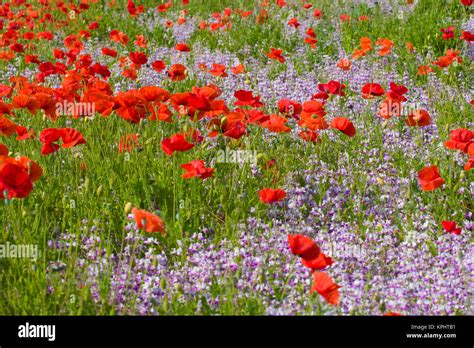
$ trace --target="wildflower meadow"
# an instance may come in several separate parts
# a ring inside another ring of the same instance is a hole
[[[474,21],[472,0],[146,0],[0,0],[0,315],[167,315],[456,316],[473,315],[474,263],[473,231],[474,103],[472,95]]]

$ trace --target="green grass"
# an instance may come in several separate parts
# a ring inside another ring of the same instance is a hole
[[[223,237],[234,241],[238,235],[238,224],[248,217],[252,208],[256,208],[254,216],[265,217],[267,207],[259,203],[257,193],[262,187],[279,187],[285,184],[287,175],[301,175],[311,156],[316,156],[333,167],[344,153],[358,153],[362,133],[351,139],[341,137],[338,141],[329,143],[323,135],[321,144],[306,144],[289,135],[278,135],[271,144],[262,140],[263,129],[250,126],[252,136],[241,140],[217,139],[216,149],[233,148],[259,151],[259,165],[276,158],[280,171],[276,177],[269,171],[264,171],[263,177],[254,176],[249,165],[216,164],[215,176],[205,181],[183,179],[180,164],[202,158],[207,164],[215,158],[216,150],[208,150],[211,144],[196,147],[187,153],[178,153],[169,158],[162,151],[160,145],[162,139],[194,125],[186,118],[171,124],[148,122],[134,126],[114,114],[107,118],[97,116],[91,121],[73,120],[71,126],[79,130],[88,141],[76,149],[63,149],[50,156],[40,156],[41,144],[37,141],[20,142],[3,136],[0,141],[8,146],[12,153],[27,156],[39,163],[45,172],[27,199],[0,202],[0,240],[20,244],[38,244],[43,256],[35,262],[19,259],[0,259],[0,314],[56,314],[77,315],[114,314],[114,309],[107,300],[110,277],[104,276],[100,287],[102,301],[95,303],[87,286],[81,289],[77,276],[82,272],[74,267],[74,258],[79,256],[80,250],[70,250],[69,255],[48,252],[46,242],[65,232],[76,233],[78,243],[82,236],[83,218],[100,230],[103,247],[110,253],[120,252],[127,218],[123,208],[129,201],[133,206],[152,211],[159,210],[167,226],[167,237],[162,240],[166,248],[171,248],[204,225],[214,229],[217,241]],[[349,6],[343,1],[311,1],[325,12],[325,19],[314,26],[319,41],[317,50],[308,52],[306,58],[313,63],[320,62],[323,54],[337,57],[336,42],[322,49],[320,44],[330,41],[334,30],[328,22],[346,11],[354,20],[361,15],[370,16],[370,22],[342,24],[342,47],[350,54],[364,35],[374,39],[386,37],[393,40],[399,57],[394,64],[400,74],[407,70],[414,79],[417,70],[413,56],[404,49],[405,42],[412,42],[422,57],[431,52],[438,58],[448,48],[460,49],[465,44],[458,39],[448,43],[441,40],[439,28],[459,24],[470,16],[457,2],[421,0],[412,13],[401,19],[363,5]],[[287,36],[281,21],[271,17],[263,25],[255,25],[253,15],[246,19],[234,18],[232,29],[226,32],[195,31],[189,41],[190,45],[200,42],[212,50],[219,49],[246,58],[241,51],[242,47],[250,47],[252,55],[264,61],[270,47],[281,48],[297,62],[300,57],[292,55],[302,38],[294,34]],[[438,143],[433,144],[431,163],[439,163],[442,176],[448,178],[445,191],[422,194],[414,182],[408,208],[416,210],[415,197],[431,205],[431,212],[441,220],[451,218],[450,212],[455,212],[458,218],[473,207],[468,195],[469,182],[474,178],[472,172],[464,173],[451,157],[438,150]],[[134,35],[143,34],[156,45],[171,47],[176,43],[166,37],[164,28],[149,30],[116,9],[104,11],[99,3],[92,10],[78,16],[76,23],[66,29],[66,33],[74,32],[99,15],[104,17],[100,29],[92,34],[107,43],[109,28],[126,32],[132,40],[127,49],[133,50]],[[242,303],[229,302],[216,313],[211,310],[204,299],[197,297],[195,302],[179,303],[175,297],[161,304],[157,310],[162,314],[194,314],[200,300],[204,314],[261,314],[264,308],[256,293],[255,298]],[[448,138],[450,130],[460,127],[468,127],[473,120],[471,107],[460,100],[447,100],[443,98],[433,106],[438,115],[439,142]],[[257,10],[257,6],[246,1],[191,1],[188,14],[205,18],[227,7]],[[31,126],[38,131],[50,127],[66,126],[65,118],[54,122],[23,112],[17,112],[14,119],[18,124]],[[129,133],[140,133],[141,151],[134,150],[130,155],[118,154],[119,137]],[[458,89],[463,83],[458,74],[469,76],[470,66],[467,62],[458,68],[451,67],[443,82]],[[370,112],[358,115],[357,122],[373,122],[372,147],[381,147],[383,130]],[[408,176],[414,169],[418,170],[426,164],[418,160],[407,161],[403,153],[398,153],[395,162],[401,175]],[[49,262],[59,260],[66,263],[66,269],[46,281],[45,270]],[[212,295],[231,299],[236,296],[237,290],[230,279],[227,287],[215,287]],[[354,213],[354,202],[348,201],[344,214],[362,231],[364,217]],[[363,192],[367,189],[366,178],[361,171],[358,181],[351,184],[351,193]],[[169,87],[171,92],[190,90],[198,81],[188,80]],[[52,45],[45,41],[36,52],[45,59],[52,60]],[[285,65],[274,65],[275,77],[285,69]],[[303,74],[312,68],[300,64],[298,71]],[[46,291],[48,284],[56,289],[50,296]],[[460,187],[467,188],[465,195],[457,194]],[[320,200],[325,192],[323,183],[320,194],[315,200]],[[447,22],[444,13],[449,13],[453,21]],[[269,10],[272,15],[278,11],[273,5]],[[419,85],[427,84],[425,79],[418,78]],[[81,168],[81,162],[87,166],[86,173]],[[54,30],[48,24],[43,30]],[[151,0],[142,4],[157,4]],[[171,13],[181,11],[181,5]],[[282,19],[289,13],[285,8]],[[8,65],[0,61],[0,68]]]

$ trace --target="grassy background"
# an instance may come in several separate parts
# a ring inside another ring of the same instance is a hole
[[[93,121],[74,120],[71,126],[79,130],[87,140],[87,144],[72,150],[62,150],[50,156],[40,156],[41,144],[37,141],[18,142],[13,138],[1,138],[13,154],[21,154],[39,162],[46,172],[27,199],[0,202],[0,241],[20,244],[38,244],[43,256],[35,262],[25,259],[0,259],[0,314],[114,314],[114,309],[107,303],[108,277],[104,276],[101,291],[104,300],[98,304],[93,301],[88,288],[79,288],[77,282],[78,269],[73,268],[74,262],[63,255],[58,258],[67,264],[63,278],[51,278],[56,292],[47,296],[46,267],[50,261],[58,261],[57,257],[47,252],[46,242],[62,232],[78,232],[86,219],[99,228],[104,246],[109,252],[120,252],[127,219],[123,209],[126,203],[149,210],[159,210],[167,225],[168,236],[164,241],[169,248],[175,246],[177,240],[186,241],[186,236],[204,225],[214,229],[217,237],[236,238],[237,224],[245,219],[254,207],[256,216],[265,216],[267,208],[258,202],[257,191],[263,187],[283,186],[286,174],[303,171],[310,155],[314,155],[335,166],[339,155],[346,152],[358,153],[362,134],[336,142],[317,144],[304,143],[287,134],[277,136],[271,144],[262,140],[262,128],[253,127],[250,136],[238,141],[219,139],[217,149],[232,148],[258,150],[260,166],[273,157],[279,165],[280,172],[276,179],[271,171],[265,171],[263,179],[253,175],[248,164],[237,168],[228,164],[217,164],[214,176],[204,182],[182,179],[180,164],[201,158],[208,164],[216,155],[216,150],[208,151],[210,145],[198,146],[188,152],[166,157],[160,147],[162,138],[192,126],[190,120],[182,119],[172,124],[149,122],[133,125],[112,114],[109,118],[96,117]],[[415,77],[417,66],[404,48],[406,42],[411,41],[423,57],[430,52],[437,58],[448,48],[460,48],[464,42],[456,41],[448,43],[441,40],[439,28],[461,23],[470,16],[457,1],[421,0],[411,14],[401,18],[382,13],[379,8],[370,9],[364,5],[355,5],[348,1],[322,1],[311,1],[325,13],[324,19],[314,24],[319,42],[331,42],[323,51],[319,47],[312,55],[315,62],[325,53],[337,57],[337,44],[331,41],[334,30],[331,21],[337,22],[340,14],[347,13],[354,19],[361,15],[370,16],[370,22],[342,24],[342,46],[350,54],[363,35],[371,38],[388,37],[394,41],[398,57],[396,64],[398,72],[408,71],[422,86],[427,80]],[[269,20],[263,25],[254,25],[254,15],[247,19],[234,18],[232,30],[225,33],[201,31],[193,32],[189,44],[200,42],[208,47],[238,54],[242,47],[250,45],[253,56],[260,58],[271,47],[278,47],[291,54],[300,40],[296,35],[287,35],[281,23],[293,9],[297,16],[304,16],[300,6],[278,10],[272,5]],[[465,211],[472,209],[472,202],[457,193],[461,174],[472,180],[472,173],[463,173],[454,161],[437,150],[438,144],[429,144],[433,147],[432,163],[440,162],[441,175],[447,179],[446,189],[423,196],[415,184],[413,195],[432,204],[433,213],[440,218],[450,218],[447,212],[457,212],[459,219]],[[79,15],[75,24],[65,30],[65,35],[83,28],[98,16],[102,16],[101,29],[92,34],[107,43],[108,28],[117,28],[129,35],[144,34],[156,44],[171,47],[176,42],[166,39],[164,28],[149,30],[130,18],[121,8],[109,9],[99,3],[91,10]],[[468,127],[473,118],[471,108],[462,105],[462,101],[441,99],[435,106],[441,139],[447,139],[450,130],[460,127]],[[257,2],[229,1],[192,1],[187,8],[189,15],[205,18],[228,7],[258,10]],[[17,112],[15,120],[18,124],[31,126],[38,131],[50,127],[64,127],[66,119],[54,123],[39,116],[33,117],[24,112]],[[263,310],[257,293],[254,301],[238,304],[229,304],[221,309],[221,314],[259,314]],[[128,133],[140,133],[141,151],[135,151],[127,157],[117,151],[119,137]],[[163,303],[160,312],[170,314],[193,314],[196,303],[181,304],[171,298],[169,303]],[[471,64],[467,63],[451,70],[444,83],[459,88],[465,81],[456,77],[462,74],[468,77]],[[422,167],[423,163],[406,161],[401,153],[398,164],[401,175],[406,175],[414,168]],[[382,146],[382,129],[375,126],[370,146]],[[38,54],[52,60],[50,43],[38,46]],[[230,282],[228,287],[214,290],[232,298],[237,291]],[[353,183],[352,192],[364,192],[365,180],[361,172],[360,181]],[[174,84],[171,91],[189,90],[189,82]],[[373,122],[373,115],[369,112],[360,115],[360,122]],[[362,224],[359,217],[351,215],[350,203],[347,213],[355,225]],[[181,7],[156,17],[177,16]],[[81,168],[82,161],[87,167],[85,174]],[[19,70],[24,69],[24,63],[18,62]],[[393,1],[395,14],[399,2]],[[156,1],[141,1],[150,5]],[[43,30],[53,29],[47,24]],[[0,61],[0,69],[7,65]],[[278,12],[283,19],[275,17]]]

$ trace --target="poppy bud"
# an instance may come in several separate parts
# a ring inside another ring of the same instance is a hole
[[[132,204],[131,202],[127,202],[124,208],[124,213],[127,215],[131,212],[132,208]]]
[[[97,192],[97,196],[100,196],[103,190],[103,186],[101,184],[98,188],[96,194]]]
[[[85,179],[84,186],[85,191],[88,191],[90,186],[90,181],[88,177]]]

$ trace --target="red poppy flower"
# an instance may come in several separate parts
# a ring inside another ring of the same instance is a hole
[[[4,102],[0,101],[0,132],[4,132],[3,133],[8,136],[5,132],[10,127],[14,126],[14,123],[10,120],[8,118],[4,117],[5,114],[10,115],[12,109],[12,105],[3,103]]]
[[[185,66],[181,64],[173,64],[167,72],[168,78],[172,81],[177,81],[184,80],[186,77],[186,70],[187,70]]]
[[[15,131],[18,136],[17,135],[17,140],[21,141],[25,140],[34,139],[36,134],[35,133],[33,129],[31,127],[29,130],[25,127],[21,126],[17,126]]]
[[[351,69],[351,65],[352,65],[350,60],[346,58],[342,58],[338,63],[337,65],[341,70],[345,70],[346,71]]]
[[[231,68],[231,71],[235,74],[237,75],[242,73],[245,72],[245,66],[243,64],[240,64],[236,65],[237,66]]]
[[[5,98],[10,98],[13,92],[13,88],[9,87],[11,86],[4,85],[0,85],[0,98],[7,97]]]
[[[322,18],[323,14],[323,12],[319,9],[315,9],[313,13],[313,17],[317,18],[318,19]]]
[[[234,97],[238,99],[239,100],[234,103],[236,106],[249,106],[257,108],[258,108],[264,105],[260,101],[260,96],[256,96],[254,97],[251,91],[239,90],[235,92],[234,93]]]
[[[380,84],[374,83],[367,83],[367,84],[363,86],[362,90],[363,98],[369,99],[373,96],[379,96],[384,95],[385,91]]]
[[[21,53],[24,52],[24,48],[25,49],[23,45],[19,43],[15,43],[15,44],[9,46],[10,50],[17,53]]]
[[[287,126],[286,125],[287,119],[276,114],[272,114],[268,120],[264,122],[261,123],[261,126],[273,132],[279,133],[283,133],[290,132],[291,128]]]
[[[429,125],[431,122],[430,116],[428,112],[424,110],[417,110],[407,116],[407,118],[405,121],[407,125],[412,127],[415,126],[421,127]]]
[[[164,4],[158,5],[157,10],[160,13],[166,12],[172,5],[172,2],[170,1]]]
[[[131,16],[136,16],[140,13],[144,12],[145,9],[143,5],[139,6],[136,6],[133,2],[132,0],[128,0],[127,6],[127,10]]]
[[[115,29],[111,31],[109,36],[112,41],[126,45],[129,41],[129,39],[127,35],[126,34]]]
[[[295,101],[288,99],[281,99],[278,103],[278,108],[281,113],[286,114],[293,117],[300,114],[301,113],[303,108],[301,104]]]
[[[246,134],[246,124],[240,121],[237,121],[226,125],[224,134],[222,135],[235,139],[240,139],[242,136]]]
[[[344,90],[346,86],[337,81],[332,80],[325,84],[318,84],[318,88],[320,91],[335,95],[344,96],[345,96],[345,94]]]
[[[161,143],[161,146],[166,155],[170,156],[176,151],[183,152],[188,150],[194,147],[194,144],[188,142],[182,134],[176,134],[168,138],[164,139]]]
[[[166,233],[165,232],[165,226],[163,221],[160,217],[149,212],[145,210],[141,210],[133,207],[132,212],[134,216],[138,229],[143,229],[149,233],[158,232],[162,234]]]
[[[272,203],[278,202],[282,200],[286,197],[286,193],[283,189],[278,189],[264,188],[258,192],[259,196],[261,202],[269,204]]]
[[[35,182],[41,178],[43,171],[39,164],[31,160],[27,157],[22,156],[14,158],[6,157],[0,155],[0,168],[4,164],[9,163],[20,166],[28,175],[31,181],[31,182]]]
[[[209,74],[210,72],[213,76],[222,77],[226,77],[229,75],[224,71],[226,70],[226,66],[221,64],[212,64],[212,69],[209,70]]]
[[[102,47],[102,51],[101,49],[103,55],[108,55],[106,56],[115,57],[113,58],[117,57],[118,53],[115,50],[105,47],[103,49]]]
[[[398,85],[392,82],[391,81],[390,85],[390,89],[387,94],[387,98],[391,100],[404,101],[406,101],[406,98],[402,96],[408,92],[408,88],[402,85]]]
[[[471,6],[473,4],[473,0],[460,0],[463,5],[466,6]]]
[[[19,198],[23,198],[27,197],[32,190],[33,186],[32,182],[26,170],[19,165],[14,163],[7,162],[0,166],[0,198],[5,198],[5,193],[8,194],[6,198],[10,199],[14,197]]]
[[[309,27],[306,32],[306,35],[313,38],[316,38],[316,33],[315,33],[313,28],[311,27]]]
[[[36,111],[41,108],[41,104],[40,103],[35,97],[23,94],[19,93],[21,94],[16,95],[12,100],[12,108],[14,109],[18,109],[23,108],[28,109],[28,110],[32,115],[36,114]]]
[[[462,230],[462,228],[459,228],[457,227],[455,222],[453,221],[443,221],[441,222],[443,227],[447,233],[451,233],[456,235],[460,235]]]
[[[288,21],[288,25],[291,26],[293,26],[295,29],[299,27],[300,25],[297,18],[292,18]]]
[[[88,29],[92,31],[93,30],[98,29],[99,25],[98,22],[93,22],[89,24]]]
[[[314,49],[316,47],[316,43],[319,41],[317,39],[310,37],[306,37],[304,41],[304,42],[308,44]]]
[[[351,17],[347,14],[344,14],[340,15],[340,19],[343,23],[344,22],[350,21]]]
[[[60,139],[61,135],[61,133],[59,129],[53,128],[49,128],[44,130],[40,133],[39,141],[43,143],[43,146],[41,152],[44,156],[45,155],[55,152],[59,149],[59,145],[54,143]]]
[[[139,92],[144,99],[149,102],[153,102],[158,101],[163,102],[169,99],[171,97],[170,96],[169,92],[162,88],[155,86],[146,86],[139,89]]]
[[[136,40],[134,40],[134,44],[139,47],[143,48],[147,48],[147,44],[148,46],[146,39],[144,35],[140,34],[141,35],[136,35]]]
[[[341,286],[337,285],[327,273],[323,272],[313,272],[313,284],[311,288],[311,293],[316,292],[322,296],[329,304],[336,305],[339,303],[340,297],[339,290],[338,290]]]
[[[300,234],[296,234],[294,235],[288,234],[288,241],[290,249],[293,255],[297,255],[304,259],[309,259],[307,260],[316,259],[320,254],[320,249],[316,242],[310,238]]]
[[[333,263],[332,259],[321,252],[319,246],[311,239],[305,236],[298,234],[294,235],[288,234],[288,240],[291,252],[295,255],[302,257],[302,262],[304,266],[313,270],[321,270],[325,268]]]
[[[321,251],[319,247],[314,240],[305,236],[301,234],[297,234],[293,235],[288,233],[288,243],[290,247],[291,253],[294,255],[300,256],[304,258],[311,259],[318,257]]]
[[[175,50],[182,52],[190,52],[191,50],[187,44],[183,43],[179,43],[175,45]]]
[[[186,170],[186,173],[181,176],[184,178],[188,178],[197,177],[203,180],[207,178],[212,176],[213,174],[214,169],[212,168],[206,168],[203,160],[194,160],[189,163],[185,164],[182,164],[181,167]]]
[[[316,142],[318,139],[319,134],[317,132],[309,130],[302,130],[298,135],[300,138],[306,141],[311,142]]]
[[[300,116],[303,118],[307,117],[311,117],[314,115],[319,116],[317,117],[323,118],[326,114],[326,112],[324,108],[324,104],[318,101],[307,101],[303,103],[303,111],[302,111]]]
[[[455,150],[459,150],[463,152],[467,153],[469,147],[474,141],[474,131],[467,129],[463,128],[459,128],[450,132],[450,139],[444,143],[445,147]]]
[[[8,147],[5,145],[1,143],[0,144],[0,156],[8,156],[9,152]]]
[[[441,28],[441,30],[443,33],[442,38],[445,40],[453,39],[454,37],[454,28],[455,27],[451,26],[447,28]]]
[[[418,69],[417,75],[422,76],[422,75],[426,75],[433,72],[434,71],[431,67],[427,65],[422,65],[424,66],[419,66]]]
[[[383,316],[402,316],[402,314],[396,312],[390,311],[385,313],[384,312]]]
[[[344,117],[335,117],[330,124],[331,128],[337,129],[344,133],[345,134],[350,137],[352,137],[356,134],[356,130],[352,122],[346,118]]]
[[[384,56],[390,54],[393,46],[393,42],[390,40],[386,38],[382,38],[378,40],[377,39],[376,45],[382,46],[381,47],[378,53],[380,57],[381,56]]]
[[[65,148],[69,148],[74,147],[81,144],[85,144],[86,142],[85,138],[83,136],[78,130],[71,128],[60,128],[61,138],[63,142],[62,147]]]
[[[329,128],[329,126],[324,118],[325,117],[319,117],[319,116],[315,114],[311,115],[303,115],[302,113],[301,118],[298,122],[298,125],[301,127],[310,129],[312,131],[327,129]]]
[[[474,34],[468,31],[462,31],[460,38],[461,39],[466,41],[470,43],[474,41]]]
[[[130,60],[135,64],[139,65],[143,65],[147,63],[148,60],[147,55],[141,52],[130,52],[129,57],[130,55]]]
[[[452,49],[448,49],[445,56],[442,56],[436,61],[432,63],[436,65],[442,69],[450,65],[454,62],[462,63],[462,58],[458,56],[459,52]]]
[[[71,128],[63,128],[59,129],[53,128],[49,128],[42,131],[39,139],[43,144],[41,152],[44,156],[45,155],[52,153],[59,149],[59,145],[54,143],[61,138],[63,142],[62,147],[67,148],[73,147],[78,145],[86,143],[86,141],[81,133],[75,129]]]
[[[160,72],[166,68],[166,66],[165,62],[161,60],[157,60],[151,64],[152,67],[155,71]]]
[[[281,63],[285,62],[285,57],[282,56],[282,50],[280,49],[270,48],[270,52],[267,53],[267,56],[271,59],[277,60]]]
[[[418,174],[418,179],[420,186],[423,191],[431,191],[441,186],[445,183],[444,179],[440,177],[437,165],[423,168]]]
[[[318,270],[323,270],[327,267],[333,264],[333,258],[329,257],[322,252],[315,258],[303,258],[302,261],[303,265],[308,268],[312,269],[313,271]]]

